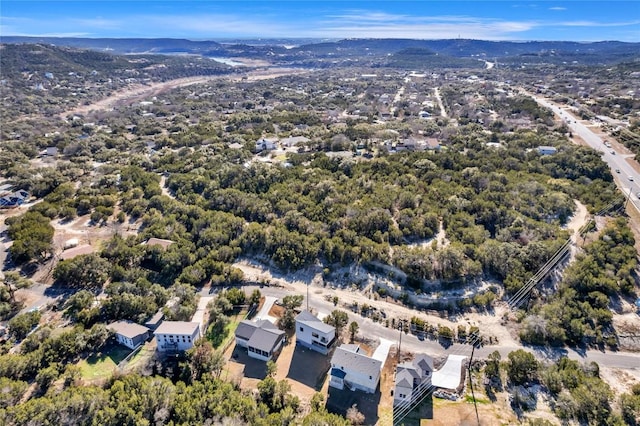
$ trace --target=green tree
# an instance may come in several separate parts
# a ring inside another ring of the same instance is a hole
[[[509,378],[514,385],[521,385],[529,383],[537,379],[537,376],[539,365],[533,354],[521,349],[509,353],[508,356],[507,371]]]
[[[225,364],[224,357],[221,352],[214,349],[210,342],[204,339],[199,339],[192,348],[188,350],[186,354],[188,359],[193,380],[201,380],[205,374],[213,374],[214,378],[219,376]]]
[[[315,392],[311,399],[310,403],[312,411],[320,411],[324,409],[325,407],[325,398],[323,393],[319,392]]]
[[[295,319],[296,311],[302,304],[304,297],[301,295],[289,295],[282,298],[282,305],[284,309],[284,312],[278,323],[279,327],[284,330],[292,330],[295,326]]]
[[[337,336],[340,336],[342,331],[347,324],[349,319],[348,315],[345,311],[339,310],[333,310],[326,318],[325,316],[324,322],[335,327]]]
[[[485,375],[490,382],[491,383],[499,384],[501,380],[500,379],[500,366],[501,356],[498,351],[493,351],[488,357],[484,371]]]
[[[355,337],[359,330],[359,326],[357,322],[356,321],[352,321],[349,325],[350,339],[351,342],[353,342],[355,338]]]
[[[24,215],[17,217],[7,218],[5,222],[8,226],[7,232],[13,243],[9,250],[15,263],[23,263],[32,260],[42,261],[48,257],[52,252],[52,246],[54,230],[50,223],[50,219],[35,211],[28,211]]]
[[[269,360],[266,364],[266,376],[271,377],[275,377],[275,376],[277,372],[277,365],[273,360]]]
[[[8,329],[11,335],[13,335],[16,339],[21,340],[38,324],[41,318],[41,313],[38,311],[34,311],[18,315],[11,319],[8,323]]]
[[[59,263],[54,270],[53,277],[59,282],[67,286],[91,289],[101,289],[108,278],[111,268],[111,264],[106,260],[95,254],[79,255],[72,259],[66,260]]]

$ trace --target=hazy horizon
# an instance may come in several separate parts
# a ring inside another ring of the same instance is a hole
[[[510,1],[401,1],[397,2],[365,1],[225,1],[213,3],[202,1],[177,2],[173,1],[88,1],[26,1],[6,0],[1,3],[0,36],[107,38],[164,38],[201,40],[246,39],[396,39],[402,38],[430,40],[447,39],[468,39],[494,41],[571,41],[580,42],[611,41],[640,42],[640,3],[633,1],[561,1],[541,0],[529,2]]]

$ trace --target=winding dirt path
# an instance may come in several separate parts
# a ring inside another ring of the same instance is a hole
[[[219,80],[224,79],[237,82],[242,81],[256,81],[275,78],[282,76],[308,73],[310,70],[306,70],[291,68],[265,68],[267,69],[256,70],[241,74],[237,74],[210,76],[204,76],[181,78],[159,83],[153,83],[148,85],[138,84],[117,91],[110,96],[99,100],[87,105],[83,105],[66,111],[59,114],[61,118],[71,115],[85,115],[93,111],[109,110],[117,106],[132,104],[175,88],[204,83],[214,80]]]

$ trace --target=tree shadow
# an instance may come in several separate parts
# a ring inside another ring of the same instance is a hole
[[[381,395],[379,387],[374,394],[370,394],[359,391],[353,391],[346,389],[340,390],[329,386],[326,407],[330,413],[338,414],[344,417],[347,413],[347,410],[355,404],[357,409],[365,416],[364,425],[376,425],[379,419],[378,411]]]
[[[330,366],[329,357],[321,354],[310,349],[297,345],[294,350],[288,373],[287,378],[301,383],[318,391],[322,388],[328,371]]]
[[[244,377],[263,380],[267,375],[266,362],[249,357],[247,350],[236,345],[231,356],[233,361],[244,366],[242,373],[243,372]]]

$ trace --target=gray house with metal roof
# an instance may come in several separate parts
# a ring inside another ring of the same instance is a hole
[[[382,362],[372,358],[363,353],[359,345],[349,344],[343,344],[335,350],[334,354],[331,361],[331,368],[329,372],[329,386],[336,388],[341,390],[345,388],[353,390],[360,390],[369,393],[375,393],[378,386],[382,367]]]
[[[425,354],[418,354],[412,362],[408,362],[396,365],[396,369],[394,393],[394,405],[409,402],[414,402],[431,388],[432,380],[432,374],[434,370],[432,358]]]
[[[336,338],[336,331],[334,327],[321,321],[307,310],[304,310],[295,317],[296,325],[296,343],[326,355],[329,351]]]
[[[118,321],[107,326],[107,329],[113,332],[116,338],[117,342],[131,349],[135,349],[140,345],[146,341],[149,336],[149,329],[146,327],[130,321]]]
[[[272,359],[278,352],[281,348],[285,340],[285,332],[277,328],[274,324],[267,320],[261,320],[256,322],[244,320],[239,323],[235,333],[236,345],[247,348],[248,355],[253,358],[265,361]]]

